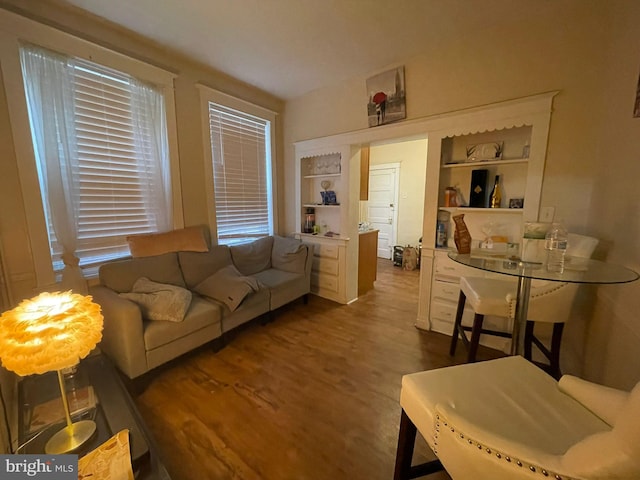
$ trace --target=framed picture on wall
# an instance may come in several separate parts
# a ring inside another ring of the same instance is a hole
[[[395,69],[389,70],[367,79],[366,84],[368,95],[367,111],[368,113],[368,126],[372,127],[394,122],[406,118],[406,107],[405,86],[404,67],[399,67]]]

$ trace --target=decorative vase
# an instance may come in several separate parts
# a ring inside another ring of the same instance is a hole
[[[460,214],[452,217],[455,224],[454,239],[457,249],[458,253],[463,254],[469,254],[471,250],[471,236],[466,225],[464,221],[464,214]]]

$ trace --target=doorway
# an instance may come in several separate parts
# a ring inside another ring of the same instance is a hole
[[[371,166],[369,172],[369,196],[367,210],[367,216],[371,228],[379,230],[378,239],[378,248],[377,257],[385,259],[392,259],[392,247],[397,243],[398,209],[398,186],[400,175],[400,163],[390,163]]]

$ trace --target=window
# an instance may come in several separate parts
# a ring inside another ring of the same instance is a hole
[[[273,233],[273,215],[271,149],[271,121],[208,100],[208,113],[211,153],[212,157],[216,231],[219,244],[235,244],[244,243]]]
[[[23,46],[20,53],[30,122],[54,270],[63,269],[63,259],[70,253],[78,256],[81,266],[95,265],[109,259],[130,254],[125,236],[170,229],[172,225],[172,209],[165,104],[161,91],[126,74],[82,59],[69,57],[34,46]]]

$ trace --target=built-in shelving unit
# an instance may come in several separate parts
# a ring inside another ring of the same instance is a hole
[[[462,214],[473,239],[474,247],[491,235],[505,236],[509,243],[519,243],[522,236],[522,229],[524,221],[536,221],[538,217],[552,102],[555,92],[460,112],[447,119],[447,125],[438,131],[430,133],[427,163],[427,176],[421,266],[421,286],[417,327],[452,334],[459,293],[459,280],[462,275],[483,276],[483,271],[466,269],[450,260],[447,255],[450,248],[455,249],[453,215]],[[500,176],[502,199],[501,208],[469,208],[472,172],[477,169],[486,169],[485,206],[488,207],[489,196],[496,175]],[[470,147],[485,144],[499,144],[499,158],[471,162]],[[445,223],[448,248],[436,247],[436,231],[438,222]],[[445,203],[447,186],[457,190],[457,206],[449,206]],[[509,328],[494,322],[505,322],[496,318],[486,318],[487,328]],[[510,199],[523,199],[522,208],[509,208]],[[506,348],[501,342],[493,347]]]
[[[336,145],[324,148],[314,148],[311,141],[296,143],[296,162],[297,180],[296,189],[297,215],[296,219],[299,229],[296,233],[297,237],[314,246],[314,256],[312,268],[311,285],[312,293],[342,303],[347,303],[357,298],[358,215],[359,177],[359,149],[352,149],[350,145]],[[305,218],[312,211],[318,231],[314,234],[305,230]],[[335,203],[324,204],[322,192],[335,192]]]

